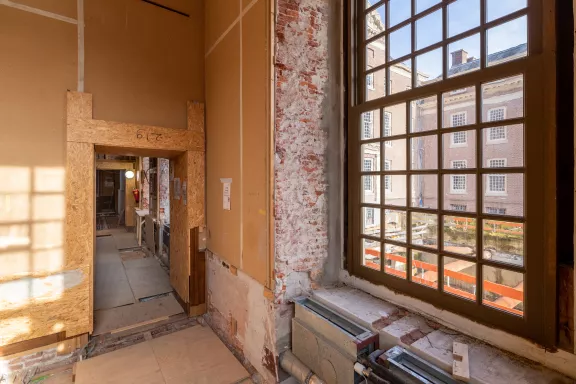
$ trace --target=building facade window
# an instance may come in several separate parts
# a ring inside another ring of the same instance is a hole
[[[368,75],[366,79],[366,85],[368,89],[373,90],[375,89],[374,82],[374,73],[372,73]]]
[[[373,2],[350,0],[351,25],[354,30],[348,39],[350,96],[348,100],[348,115],[355,117],[372,110],[376,126],[370,143],[363,143],[363,119],[348,119],[348,191],[350,218],[348,269],[351,274],[498,328],[551,345],[555,342],[544,330],[552,316],[539,308],[556,305],[553,294],[545,300],[538,287],[553,270],[536,270],[548,252],[543,246],[548,227],[555,233],[555,220],[533,221],[526,227],[526,216],[551,218],[555,202],[542,203],[542,188],[552,197],[556,186],[543,183],[555,175],[556,169],[544,170],[540,163],[520,161],[535,152],[541,158],[556,158],[551,144],[545,139],[556,122],[552,99],[543,97],[544,78],[554,80],[553,29],[542,28],[543,9],[550,6],[545,0],[532,0],[522,7],[493,18],[488,10],[499,4],[491,0],[474,0],[467,11],[480,15],[479,24],[450,36],[450,19],[467,16],[450,14],[452,0],[435,1],[424,11],[412,8],[418,1],[381,0]],[[392,227],[382,229],[377,235],[362,233],[362,209],[377,208],[374,221],[380,223],[378,212],[393,212],[402,218],[403,236],[399,238]],[[432,14],[441,18],[441,39],[422,46],[417,25]],[[520,24],[527,33],[511,46],[505,32],[512,22]],[[469,57],[461,43],[467,38],[476,38],[475,58]],[[366,201],[363,189],[391,191],[393,181],[394,193],[383,193],[375,200]],[[368,169],[361,154],[376,145],[379,151]],[[444,65],[431,65],[420,58],[441,51]],[[405,18],[391,23],[390,4],[404,9]],[[394,39],[400,29],[408,35],[404,44]],[[376,90],[369,89],[374,72],[377,78]],[[505,142],[519,151],[496,145]],[[541,70],[544,61],[550,73]],[[539,113],[526,113],[529,107]]]
[[[365,213],[365,226],[373,226],[375,221],[374,216],[374,208],[366,208]]]
[[[373,120],[374,112],[370,111],[372,112],[364,113],[363,116],[363,138],[366,139],[371,139],[373,136]]]

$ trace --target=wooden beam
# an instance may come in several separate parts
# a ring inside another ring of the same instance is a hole
[[[465,382],[469,382],[470,380],[469,362],[468,345],[463,343],[453,342],[453,371],[452,376],[456,379]]]
[[[97,145],[127,148],[168,150],[175,151],[204,151],[205,147],[204,142],[204,133],[185,129],[179,129],[131,124],[125,123],[79,118],[70,118],[67,123],[67,140],[70,142],[79,142],[90,143]]]
[[[134,170],[136,167],[135,162],[131,161],[111,160],[104,160],[100,159],[96,161],[96,169],[101,170]]]

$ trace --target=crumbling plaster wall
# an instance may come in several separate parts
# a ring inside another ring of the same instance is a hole
[[[337,0],[277,0],[275,33],[276,60],[275,109],[275,290],[276,316],[275,320],[277,353],[281,353],[290,347],[290,324],[294,308],[290,300],[324,284],[329,284],[336,281],[341,262],[342,246],[341,226],[342,200],[340,185],[342,178],[340,71],[341,35],[341,2]]]

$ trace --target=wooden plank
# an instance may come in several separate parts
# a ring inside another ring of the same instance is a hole
[[[134,161],[111,160],[100,159],[96,160],[96,170],[132,170],[136,169]]]
[[[136,177],[130,178],[132,179],[125,178],[125,227],[134,227],[136,224],[135,214],[136,204],[133,194],[133,191],[136,187]],[[134,168],[130,170],[135,171]],[[123,174],[122,177],[126,177]]]
[[[171,219],[170,226],[170,282],[180,298],[187,304],[189,300],[190,253],[190,236],[188,212],[188,202],[184,203],[185,201],[181,191],[177,200],[174,186],[176,181],[173,181],[170,187],[170,215]],[[187,153],[183,154],[175,158],[172,163],[174,171],[174,179],[180,179],[180,187],[185,183],[189,186],[187,177],[188,173]]]
[[[205,107],[204,103],[188,101],[187,106],[187,130],[198,132],[205,133]]]
[[[192,131],[185,129],[180,129],[140,125],[108,121],[77,118],[68,119],[67,128],[67,140],[70,142],[80,142],[91,143],[97,145],[133,148],[179,151],[195,150],[200,151],[204,151],[204,134],[200,132]]]
[[[43,350],[47,347],[57,343],[65,339],[65,332],[60,332],[23,341],[4,346],[0,346],[0,357],[4,358],[7,357],[14,358],[33,353],[39,350]]]
[[[176,150],[161,149],[139,148],[130,148],[110,146],[95,145],[95,149],[97,153],[101,154],[120,155],[124,156],[147,157],[152,157],[165,158],[170,159],[178,156],[183,152]]]
[[[453,342],[453,370],[452,375],[455,379],[466,382],[470,381],[469,363],[468,348],[467,344],[457,342]]]
[[[187,151],[188,163],[188,182],[187,189],[188,199],[187,203],[188,215],[188,228],[201,227],[205,225],[205,201],[206,197],[205,192],[205,153],[196,151]]]

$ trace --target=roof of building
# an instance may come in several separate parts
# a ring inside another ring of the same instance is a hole
[[[521,55],[527,51],[527,45],[528,44],[524,43],[517,46],[501,51],[488,55],[488,62],[495,62],[504,60],[507,58]],[[475,59],[475,60],[457,65],[451,67],[448,71],[448,76],[452,76],[456,74],[466,72],[480,67],[480,59]]]

